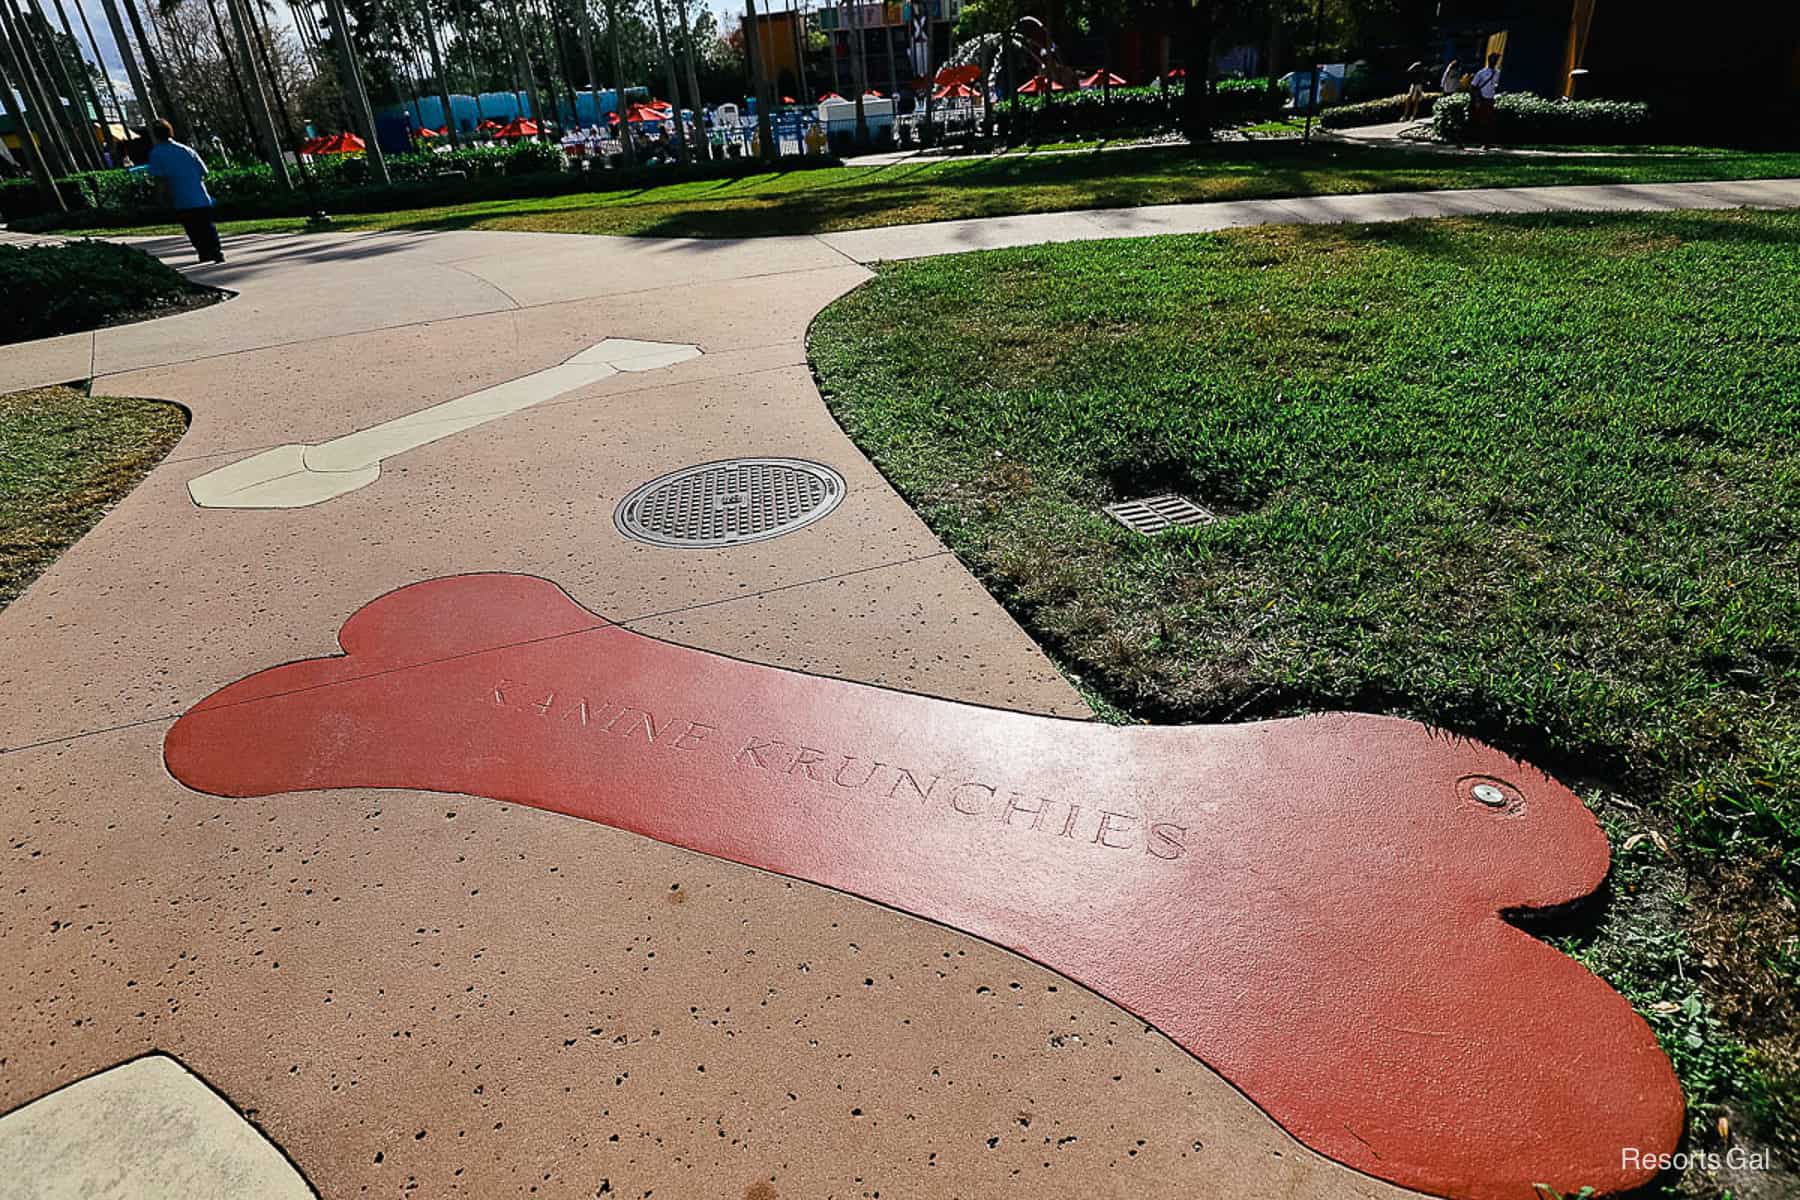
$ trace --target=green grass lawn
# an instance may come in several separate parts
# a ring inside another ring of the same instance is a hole
[[[0,608],[7,605],[141,480],[181,437],[187,425],[185,414],[173,405],[134,400],[91,397],[67,387],[50,387],[0,396]]]
[[[1072,244],[893,264],[817,318],[810,349],[832,408],[847,430],[939,534],[1115,720],[1240,721],[1333,708],[1399,713],[1469,732],[1559,772],[1603,815],[1618,862],[1611,901],[1565,942],[1638,1004],[1672,1055],[1704,1129],[1728,1112],[1737,1134],[1800,1142],[1800,395],[1800,214],[1705,213],[1460,219],[1360,227],[1265,227],[1209,236]],[[1215,507],[1222,521],[1145,540],[1100,513],[1107,501],[1173,490]]]
[[[1464,157],[1335,144],[1302,147],[1280,139],[1203,149],[1156,147],[1095,154],[1013,154],[985,160],[938,161],[912,160],[886,167],[846,167],[761,174],[630,190],[489,201],[373,214],[335,214],[337,229],[472,228],[602,234],[717,236],[804,234],[950,219],[1100,207],[1324,194],[1478,187],[1800,176],[1800,153],[1715,152],[1673,157],[1615,157],[1568,160]],[[300,217],[226,222],[225,233],[302,231]],[[173,226],[149,226],[113,232],[173,232]]]

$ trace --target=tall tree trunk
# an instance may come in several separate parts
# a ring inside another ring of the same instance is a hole
[[[110,149],[114,144],[114,138],[92,78],[92,71],[87,69],[88,65],[83,58],[83,77],[80,82],[82,90],[87,100],[92,106],[95,117],[101,128],[103,144]],[[54,0],[54,7],[65,35],[80,57],[79,40],[75,37],[63,0]],[[114,157],[116,166],[117,154],[115,150]]]
[[[789,8],[795,43],[798,98],[804,99],[810,95],[810,89],[806,69],[805,55],[804,8],[794,0],[789,0]],[[685,0],[683,2],[685,12]]]
[[[230,41],[217,7],[217,0],[206,0],[218,41],[220,55],[226,65],[246,128],[254,139],[256,126],[244,81],[235,58],[229,49]]]
[[[359,135],[365,140],[368,159],[380,184],[389,184],[391,180],[384,153],[376,136],[374,117],[352,39],[348,20],[342,0],[327,0],[334,38],[338,45],[345,87],[353,122],[359,126]]]
[[[142,122],[147,125],[158,117],[158,111],[144,78],[143,73],[127,34],[118,6],[118,0],[101,0],[115,45],[130,81]]]
[[[236,51],[243,74],[254,134],[261,145],[275,181],[283,190],[291,190],[293,185],[282,146],[282,140],[277,131],[270,113],[267,86],[252,46],[243,6],[255,0],[225,0],[236,44]]]
[[[41,45],[35,45],[46,65],[45,81],[58,94],[51,99],[66,99],[66,103],[56,103],[56,112],[64,124],[77,159],[85,169],[98,170],[105,166],[94,140],[92,123],[83,116],[85,105],[83,94],[69,70],[66,57],[55,41],[54,30],[39,0],[25,0],[25,6],[20,15],[21,31],[30,36],[33,30],[41,30],[45,36]]]
[[[147,37],[134,0],[122,0],[143,57],[145,70],[164,116],[170,120],[178,137],[185,142],[190,141],[193,135],[185,110],[174,98],[153,48]]]
[[[862,19],[864,6],[861,0],[852,0],[852,18],[854,47],[856,51],[855,64],[855,107],[856,141],[859,148],[866,148],[869,142],[865,104],[865,94],[867,90],[866,71],[866,33]]]
[[[682,100],[673,53],[667,34],[663,0],[652,0],[657,38],[664,66],[665,80],[673,115],[676,154],[679,161],[687,158],[686,140],[682,115]]]
[[[469,73],[470,87],[476,110],[476,129],[486,119],[483,113],[481,99],[483,88],[474,51],[474,41],[470,24],[464,6],[464,0],[454,0],[455,10],[453,25],[462,36],[467,52],[466,56]]]
[[[290,148],[297,148],[300,141],[299,131],[293,122],[296,111],[281,76],[274,53],[274,37],[268,21],[267,10],[261,7],[268,0],[239,0],[247,6],[253,43],[269,85],[270,97],[275,111],[280,114],[280,129]],[[300,170],[304,177],[308,169],[301,163]]]
[[[1263,20],[1265,31],[1262,55],[1262,66],[1269,94],[1273,96],[1280,92],[1280,86],[1276,81],[1279,61],[1282,50],[1281,41],[1282,25],[1280,12],[1275,0],[1263,0]]]
[[[578,123],[578,101],[575,91],[572,72],[568,68],[569,59],[561,31],[561,22],[553,0],[546,0],[542,14],[549,29],[555,69],[550,80],[553,91],[559,78],[569,102],[571,121]],[[562,123],[558,114],[559,128]]]
[[[588,83],[588,92],[593,103],[596,126],[603,126],[598,92],[596,63],[593,50],[593,16],[588,0],[577,0],[581,5],[581,50]],[[575,114],[577,126],[581,124],[578,106]]]
[[[38,67],[33,45],[27,37],[21,36],[20,25],[9,0],[0,0],[0,40],[4,40],[9,68],[23,94],[27,124],[22,127],[28,136],[34,129],[44,152],[50,169],[57,175],[71,174],[82,170],[82,162],[75,158],[51,87],[47,86]]]
[[[311,203],[314,217],[322,217],[323,213],[312,170],[298,152],[301,139],[300,132],[294,123],[295,108],[292,104],[280,76],[273,51],[274,39],[268,23],[266,9],[260,14],[263,20],[257,21],[258,13],[253,9],[249,12],[255,49],[261,58],[264,73],[269,81],[272,97],[281,117],[281,129],[288,145],[294,152],[294,159]],[[246,5],[260,5],[264,0],[239,0]]]
[[[893,28],[885,23],[886,10],[883,6],[883,23],[880,27],[885,49],[890,88],[890,99],[894,104],[897,112],[898,79],[895,53],[893,43]]]
[[[775,144],[770,113],[771,100],[768,87],[767,74],[761,52],[757,13],[754,0],[746,0],[745,28],[747,59],[751,68],[752,84],[756,98],[758,133],[762,159],[771,160],[778,156],[779,147]]]
[[[624,162],[627,168],[635,164],[635,148],[628,121],[623,63],[617,5],[617,0],[607,0],[608,32],[612,50],[615,97],[615,111],[619,120],[619,134]]]
[[[67,212],[67,205],[54,180],[54,175],[43,155],[39,144],[15,103],[12,85],[9,81],[10,70],[0,70],[0,113],[8,117],[18,132],[23,153],[39,186],[53,201],[58,211]],[[4,52],[6,47],[0,44],[0,66],[9,66],[11,55]]]
[[[1184,28],[1184,57],[1187,73],[1184,86],[1181,119],[1182,132],[1190,142],[1210,142],[1212,130],[1212,107],[1209,83],[1212,65],[1215,10],[1216,0],[1194,0]]]
[[[693,39],[688,14],[688,0],[675,0],[689,97],[694,116],[692,144],[697,158],[707,162],[713,157],[710,139],[705,130],[704,106],[700,93],[693,51]]]
[[[428,0],[421,0],[426,27],[426,40],[437,82],[447,129],[453,148],[461,149],[461,138],[452,107],[450,87],[439,42],[439,31],[435,15]]]
[[[923,135],[920,140],[922,145],[932,145],[936,139],[932,124],[932,105],[935,86],[933,66],[933,31],[930,5],[928,0],[926,7],[925,26],[925,37],[923,58],[924,66],[923,77],[926,83],[925,91]]]
[[[112,104],[114,114],[122,125],[125,121],[125,113],[110,72],[106,68],[102,57],[86,11],[80,3],[76,3],[75,8],[83,26],[94,61],[99,70]]]
[[[522,72],[530,107],[530,117],[537,125],[540,139],[545,135],[545,124],[533,65],[529,54],[526,36],[525,8],[521,0],[513,0],[514,23],[512,29],[515,53],[518,58],[519,68]]]

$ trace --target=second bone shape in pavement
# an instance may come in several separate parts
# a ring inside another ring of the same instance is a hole
[[[693,359],[702,353],[695,345],[605,338],[558,365],[395,418],[319,444],[285,444],[195,477],[188,485],[189,495],[198,506],[218,508],[290,508],[314,505],[365,487],[379,478],[382,460],[448,436],[523,410],[622,372],[650,371]]]

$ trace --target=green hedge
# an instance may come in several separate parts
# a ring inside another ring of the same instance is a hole
[[[442,154],[414,153],[387,156],[390,177],[396,185],[438,180],[447,172],[460,172],[468,179],[498,179],[537,175],[559,175],[567,170],[567,159],[558,147],[538,141],[512,144],[472,146]],[[129,221],[153,217],[162,211],[162,200],[155,179],[141,171],[115,170],[75,174],[57,180],[75,224],[96,223],[89,214],[99,214],[109,220]],[[222,216],[245,215],[289,202],[292,196],[276,184],[271,167],[261,163],[212,169],[205,182]],[[307,165],[315,186],[330,196],[370,186],[372,168],[363,155],[336,155],[310,159]],[[0,219],[11,221],[54,217],[55,207],[30,179],[0,181]],[[298,171],[290,171],[298,195],[305,197],[305,180]]]
[[[1501,95],[1495,105],[1494,140],[1503,143],[1621,144],[1646,140],[1651,130],[1650,106],[1642,102],[1599,100],[1549,100],[1527,92]],[[1441,138],[1460,143],[1469,137],[1471,98],[1467,92],[1441,98],[1433,110],[1434,127]]]
[[[89,330],[122,318],[153,315],[157,310],[185,305],[194,295],[212,291],[195,285],[151,255],[121,244],[83,239],[56,245],[18,246],[0,245],[0,292],[6,295],[14,318],[0,326],[0,342],[18,341]]]
[[[1110,131],[1166,128],[1176,123],[1184,97],[1184,85],[1178,81],[1164,88],[1154,84],[1115,88],[1108,95],[1099,89],[1017,97],[1018,112],[1013,115],[1011,100],[1001,105],[1015,140],[1053,140],[1060,135],[1102,134]],[[1225,125],[1271,118],[1281,113],[1283,93],[1271,91],[1267,79],[1226,79],[1214,83],[1214,124]]]
[[[1324,128],[1346,128],[1391,123],[1403,120],[1407,97],[1403,94],[1363,102],[1324,108],[1317,119]],[[1440,95],[1434,92],[1426,92],[1419,107],[1419,116],[1430,115]]]

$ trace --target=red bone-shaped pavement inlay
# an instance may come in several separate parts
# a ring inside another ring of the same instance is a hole
[[[228,797],[358,786],[468,793],[545,808],[852,893],[984,938],[1058,970],[1140,1016],[1219,1072],[1299,1140],[1327,1156],[1398,1185],[1455,1197],[1533,1197],[1533,1183],[1616,1192],[1647,1181],[1653,1156],[1674,1150],[1684,1118],[1679,1088],[1650,1031],[1618,994],[1575,962],[1503,920],[1505,911],[1565,905],[1598,889],[1609,867],[1607,841],[1577,798],[1543,773],[1485,746],[1397,719],[1349,713],[1237,726],[1117,727],[999,711],[770,668],[658,641],[591,616],[551,583],[525,576],[471,575],[425,582],[381,597],[352,616],[339,635],[345,655],[276,666],[218,691],[179,719],[165,740],[168,769],[187,786]]]

